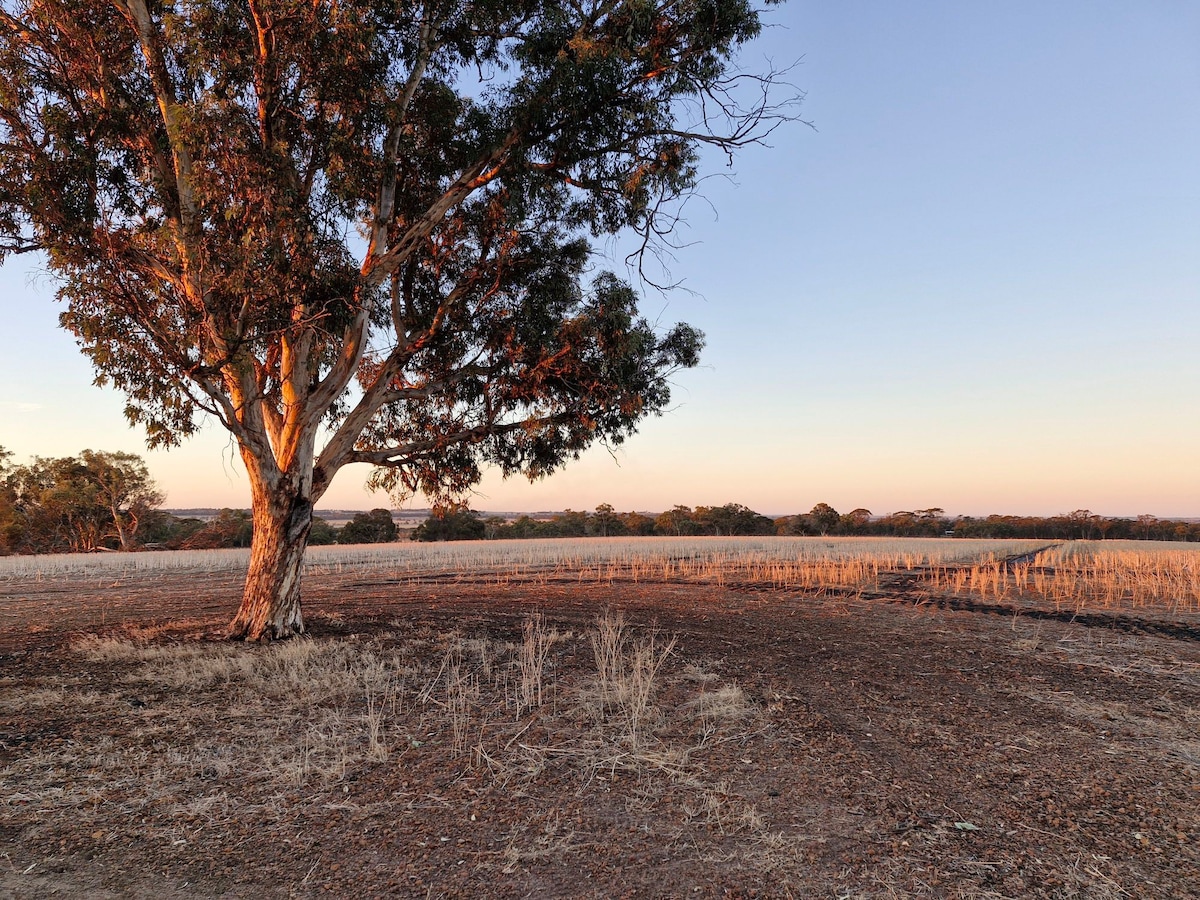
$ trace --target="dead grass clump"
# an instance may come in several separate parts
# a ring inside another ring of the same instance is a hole
[[[757,710],[740,686],[735,683],[722,685],[713,691],[704,690],[696,699],[684,703],[680,708],[693,718],[720,724],[743,720],[755,714]]]
[[[757,807],[734,796],[727,781],[722,780],[698,790],[682,804],[684,823],[700,822],[723,834],[735,833],[744,831],[759,832],[765,828],[766,822]]]
[[[615,716],[624,725],[625,735],[634,747],[645,739],[645,731],[658,717],[658,711],[653,703],[660,671],[677,644],[674,636],[664,640],[655,629],[637,638],[630,636],[627,624],[621,614],[608,611],[598,618],[590,638],[597,669],[595,681],[599,716],[605,717]]]
[[[128,637],[102,636],[89,634],[72,642],[71,649],[84,655],[87,660],[99,663],[134,662],[143,658],[144,647],[140,646]]]

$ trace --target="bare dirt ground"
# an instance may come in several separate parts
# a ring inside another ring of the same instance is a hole
[[[1075,623],[987,609],[942,608],[898,583],[894,595],[841,597],[680,584],[486,583],[472,580],[379,583],[348,575],[309,575],[305,590],[312,638],[266,647],[231,646],[216,640],[239,595],[235,577],[174,575],[113,584],[78,581],[0,582],[0,895],[18,897],[796,897],[1200,897],[1200,650],[1189,622],[1164,635],[1127,621]],[[608,630],[623,617],[607,676],[598,660],[598,617],[609,611]]]

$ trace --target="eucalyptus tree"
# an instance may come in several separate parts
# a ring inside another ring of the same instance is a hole
[[[13,454],[0,445],[0,554],[9,552],[18,542],[21,530],[16,503],[17,498],[13,475],[9,467]]]
[[[808,518],[815,530],[822,536],[827,534],[838,526],[841,520],[841,515],[827,503],[821,502],[816,504],[808,514]]]
[[[206,413],[234,436],[249,476],[255,530],[249,572],[231,636],[255,639],[301,632],[300,571],[314,504],[348,464],[374,465],[370,484],[401,494],[453,497],[476,483],[485,464],[536,479],[598,441],[618,443],[668,403],[670,374],[697,362],[703,336],[685,324],[658,331],[638,314],[636,289],[615,275],[590,269],[592,241],[631,231],[647,246],[670,234],[680,199],[695,187],[705,144],[729,152],[760,139],[792,112],[771,100],[772,73],[750,77],[735,68],[735,52],[760,31],[760,13],[745,0],[7,0],[0,0],[0,254],[43,251],[66,304],[61,320],[91,358],[99,380],[125,392],[129,419],[146,427],[150,446],[171,446],[194,432]]]
[[[87,472],[88,480],[94,488],[97,503],[107,511],[112,531],[123,551],[130,551],[137,547],[137,534],[143,519],[163,502],[163,495],[159,492],[142,459],[136,455],[122,452],[103,452],[84,450],[79,457]]]
[[[129,453],[85,450],[77,457],[36,458],[26,465],[14,466],[6,471],[2,465],[7,454],[0,450],[0,547],[26,552],[89,551],[105,546],[115,537],[123,551],[135,549],[137,532],[142,521],[163,501],[141,458]]]
[[[357,512],[352,519],[343,526],[337,538],[339,544],[382,543],[397,540],[398,529],[389,510],[378,508],[368,512]]]
[[[77,457],[49,458],[36,457],[28,464],[13,467],[7,478],[8,486],[15,496],[15,505],[19,515],[19,531],[15,531],[16,549],[22,552],[89,552],[101,547],[111,528],[111,516],[97,483],[87,465]]]

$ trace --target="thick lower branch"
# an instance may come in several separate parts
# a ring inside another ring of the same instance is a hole
[[[532,431],[569,421],[572,417],[560,414],[513,422],[477,425],[471,428],[429,439],[378,450],[357,450],[347,455],[345,463],[366,463],[383,467],[401,465],[418,457],[442,450],[452,445],[465,443],[476,444],[490,437],[521,431]]]

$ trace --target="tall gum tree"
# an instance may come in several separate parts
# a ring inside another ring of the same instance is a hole
[[[314,506],[343,466],[374,465],[371,485],[402,495],[454,496],[476,483],[485,464],[536,479],[599,441],[616,444],[669,402],[669,375],[697,363],[703,336],[684,324],[659,332],[638,315],[636,290],[613,274],[590,270],[591,240],[631,230],[648,246],[669,234],[679,200],[695,187],[704,145],[731,151],[760,139],[790,116],[795,94],[776,104],[769,93],[778,76],[740,73],[733,54],[760,31],[760,12],[742,0],[144,0],[0,0],[0,255],[41,251],[58,280],[63,322],[95,364],[97,379],[126,393],[128,419],[146,427],[150,446],[172,445],[191,434],[204,414],[217,418],[238,442],[251,487],[254,534],[249,571],[231,637],[277,638],[303,631],[299,578]]]

